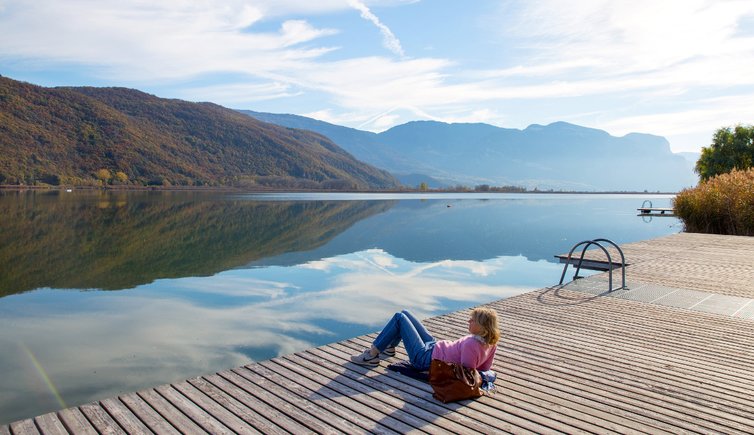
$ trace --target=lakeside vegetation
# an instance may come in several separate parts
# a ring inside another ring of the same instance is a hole
[[[696,165],[696,170],[701,179],[698,186],[681,191],[674,200],[673,205],[675,213],[684,223],[685,231],[718,234],[754,236],[754,126],[738,125],[734,128],[728,127],[718,129],[713,136],[712,145],[702,148],[702,153]]]
[[[716,234],[754,236],[754,167],[746,170],[734,170],[728,173],[718,175],[700,183],[697,187],[685,190],[679,193],[674,200],[673,206],[676,214],[684,223],[686,231]]]

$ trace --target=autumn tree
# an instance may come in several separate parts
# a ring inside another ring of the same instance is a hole
[[[111,172],[107,169],[102,168],[104,169],[99,169],[95,174],[96,178],[102,182],[103,184],[107,184],[112,177],[112,176]]]
[[[128,180],[128,175],[121,171],[117,171],[115,174],[115,179],[118,183],[123,184],[127,182]]]

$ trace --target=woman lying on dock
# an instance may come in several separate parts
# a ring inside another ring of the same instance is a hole
[[[395,356],[395,348],[402,340],[411,363],[419,371],[429,370],[433,358],[447,362],[458,363],[466,367],[484,371],[491,368],[500,334],[496,312],[487,308],[475,308],[471,313],[468,323],[469,335],[454,341],[444,340],[436,341],[421,323],[407,309],[395,314],[376,338],[371,347],[361,354],[351,357],[351,362],[368,367],[377,367],[381,358]]]

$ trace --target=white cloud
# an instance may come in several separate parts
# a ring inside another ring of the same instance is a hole
[[[713,131],[721,127],[730,126],[740,123],[750,123],[754,116],[754,107],[751,103],[754,99],[754,92],[741,95],[701,99],[689,109],[650,113],[625,117],[606,122],[604,126],[617,134],[624,134],[637,131],[648,132],[653,132],[667,136],[675,151],[699,151],[700,147],[710,145]]]
[[[245,105],[252,102],[294,97],[302,94],[301,90],[294,90],[292,85],[278,81],[273,81],[260,84],[242,83],[223,85],[213,85],[194,88],[188,88],[178,91],[177,97],[191,101],[202,101],[221,102],[226,105],[234,105],[242,103]]]
[[[400,115],[392,114],[387,114],[377,117],[372,123],[372,128],[379,130],[384,130],[389,128],[399,123]]]
[[[283,22],[281,29],[281,36],[284,42],[284,46],[288,46],[312,40],[324,36],[335,34],[337,32],[332,29],[315,29],[305,21],[301,20],[291,20]]]
[[[139,80],[151,80],[163,78],[184,78],[208,72],[241,72],[263,75],[284,70],[293,62],[317,57],[332,50],[326,47],[296,48],[292,46],[334,34],[334,29],[317,29],[302,20],[284,21],[278,33],[250,32],[263,17],[263,9],[253,7],[240,0],[225,2],[221,7],[205,2],[166,1],[155,4],[135,0],[105,1],[72,0],[62,3],[51,0],[40,0],[31,5],[11,7],[0,17],[0,57],[16,56],[21,59],[42,60],[47,63],[64,62],[98,65],[108,74]]]
[[[672,0],[663,1],[641,0],[626,2],[607,0],[569,1],[545,0],[528,4],[522,12],[511,17],[507,27],[518,36],[527,39],[534,47],[560,59],[577,60],[587,58],[597,58],[609,65],[618,65],[636,70],[661,68],[700,55],[714,55],[726,50],[726,44],[734,34],[738,19],[743,15],[752,13],[754,6],[746,1]]]
[[[382,23],[377,16],[373,14],[367,6],[362,2],[358,0],[348,0],[349,5],[358,10],[363,18],[373,23],[380,31],[383,37],[383,44],[388,50],[401,57],[406,56],[398,39],[387,26]]]

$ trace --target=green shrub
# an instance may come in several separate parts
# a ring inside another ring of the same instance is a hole
[[[746,170],[734,170],[729,173],[719,175],[702,182],[696,187],[683,190],[676,197],[673,202],[675,213],[684,223],[687,232],[754,236],[754,167]]]

